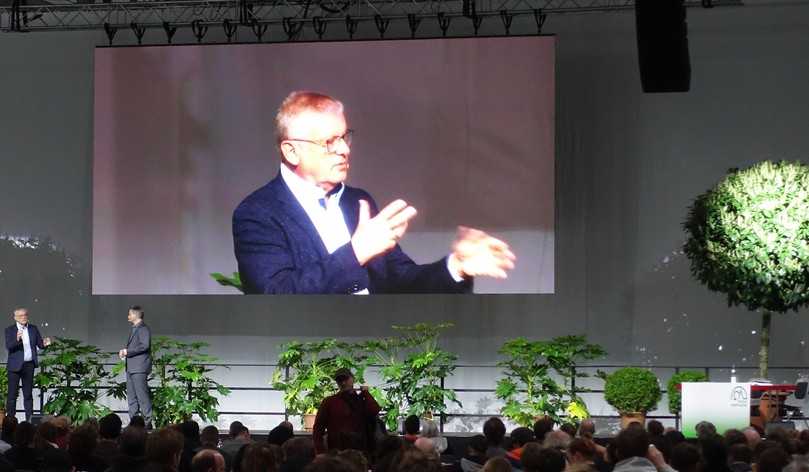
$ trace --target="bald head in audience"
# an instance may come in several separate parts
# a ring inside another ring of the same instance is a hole
[[[225,472],[225,461],[223,456],[218,451],[211,449],[203,449],[194,456],[191,463],[191,472]]]

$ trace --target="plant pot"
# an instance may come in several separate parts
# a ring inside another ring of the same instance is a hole
[[[645,426],[646,414],[643,412],[628,412],[624,413],[621,413],[621,430],[625,429],[632,423],[638,423],[642,426]]]
[[[4,408],[0,408],[0,426],[3,423],[6,415]]]
[[[314,426],[316,414],[306,414],[304,415],[303,416],[303,429],[308,432],[312,431]]]

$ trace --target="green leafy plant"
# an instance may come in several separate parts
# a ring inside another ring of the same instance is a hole
[[[704,372],[696,371],[683,371],[673,375],[667,383],[667,393],[669,405],[669,411],[673,414],[679,414],[681,411],[681,392],[679,385],[684,382],[708,382],[708,377]]]
[[[210,375],[213,369],[210,365],[218,360],[202,351],[209,344],[202,342],[184,342],[166,337],[157,337],[152,340],[152,351],[153,368],[149,379],[153,410],[153,421],[157,427],[189,420],[195,413],[204,421],[216,421],[218,417],[219,396],[227,396],[231,391],[217,382]],[[126,398],[126,383],[119,383],[111,392],[117,398]],[[122,360],[114,369],[115,374],[124,371],[125,364]]]
[[[6,366],[0,366],[0,399],[4,399],[8,397],[9,386],[8,385],[8,374]],[[0,409],[5,409],[5,403],[0,404]]]
[[[283,392],[285,408],[288,414],[299,416],[314,414],[324,398],[336,392],[337,388],[334,378],[335,372],[341,368],[349,368],[354,375],[356,382],[363,383],[366,369],[368,365],[368,356],[360,346],[331,338],[319,341],[303,343],[295,341],[282,345],[278,364],[271,383],[274,388]]]
[[[726,294],[729,305],[745,305],[750,311],[763,310],[762,327],[760,336],[759,371],[761,377],[767,377],[771,318],[771,312],[782,313],[799,308],[809,302],[809,187],[809,166],[796,162],[774,162],[764,161],[744,170],[733,170],[712,189],[697,197],[690,210],[684,225],[687,235],[684,251],[691,262],[691,273],[711,290]]]
[[[607,403],[614,407],[620,414],[639,413],[646,413],[655,409],[662,395],[657,377],[650,370],[632,367],[625,367],[617,370],[606,376],[604,397]]]
[[[601,346],[587,343],[585,336],[565,336],[546,341],[529,341],[524,338],[517,338],[506,342],[498,352],[507,358],[497,364],[504,368],[504,377],[497,382],[496,396],[505,402],[500,412],[515,423],[525,426],[531,426],[538,417],[548,416],[561,423],[564,415],[571,419],[580,420],[588,416],[586,405],[578,394],[590,390],[576,387],[574,380],[590,376],[575,369],[579,362],[603,357],[607,354]],[[555,378],[561,378],[562,382],[557,382]]]
[[[81,423],[92,417],[100,417],[109,412],[108,407],[97,404],[103,391],[99,388],[111,377],[102,364],[108,355],[95,347],[84,344],[78,340],[56,337],[40,357],[40,370],[36,376],[35,383],[47,391],[43,410],[45,414],[67,416],[74,422]]]
[[[231,287],[235,288],[241,292],[244,293],[243,285],[241,281],[239,272],[233,272],[231,277],[229,277],[221,273],[216,272],[209,275],[222,286]]]
[[[383,384],[371,390],[385,413],[385,421],[388,428],[392,430],[397,429],[400,418],[410,415],[425,416],[446,413],[449,403],[462,406],[453,390],[443,387],[443,379],[451,375],[456,368],[457,356],[442,349],[439,345],[439,338],[442,331],[454,325],[450,323],[434,324],[421,323],[409,326],[393,326],[399,335],[377,340],[367,341],[363,347],[369,351],[374,362],[381,366],[380,374]]]

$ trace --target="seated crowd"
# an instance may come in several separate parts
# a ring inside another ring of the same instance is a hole
[[[709,422],[697,425],[698,439],[688,440],[677,430],[667,430],[658,421],[650,421],[646,428],[638,423],[631,424],[612,439],[594,441],[594,422],[585,420],[580,426],[563,425],[558,428],[550,419],[539,419],[532,428],[517,427],[507,437],[505,424],[495,416],[486,421],[481,434],[467,439],[464,451],[452,451],[434,422],[410,416],[404,423],[404,436],[392,435],[378,430],[371,451],[348,449],[316,455],[311,436],[294,436],[291,423],[283,422],[269,433],[266,440],[254,440],[245,426],[237,421],[231,424],[227,438],[222,439],[216,426],[208,426],[201,430],[194,420],[148,432],[141,418],[135,418],[124,430],[119,416],[112,414],[74,426],[64,417],[46,418],[37,426],[8,417],[3,420],[0,441],[0,471],[65,472],[333,472],[412,472],[420,471],[489,472],[607,472],[809,472],[809,431],[774,430],[764,439],[755,429],[729,430],[720,436]]]

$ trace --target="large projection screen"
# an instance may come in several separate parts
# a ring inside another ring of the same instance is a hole
[[[516,267],[505,280],[476,278],[473,293],[554,293],[554,190],[555,38],[546,36],[521,37],[110,48],[95,50],[92,287],[94,294],[238,294],[237,290],[219,285],[209,274],[236,272],[231,221],[234,209],[245,197],[278,175],[280,163],[273,121],[281,101],[294,90],[319,91],[343,102],[348,126],[355,130],[347,185],[369,191],[380,207],[400,197],[419,210],[400,243],[403,250],[418,263],[430,263],[448,255],[458,224],[482,229],[509,243],[517,257]]]

